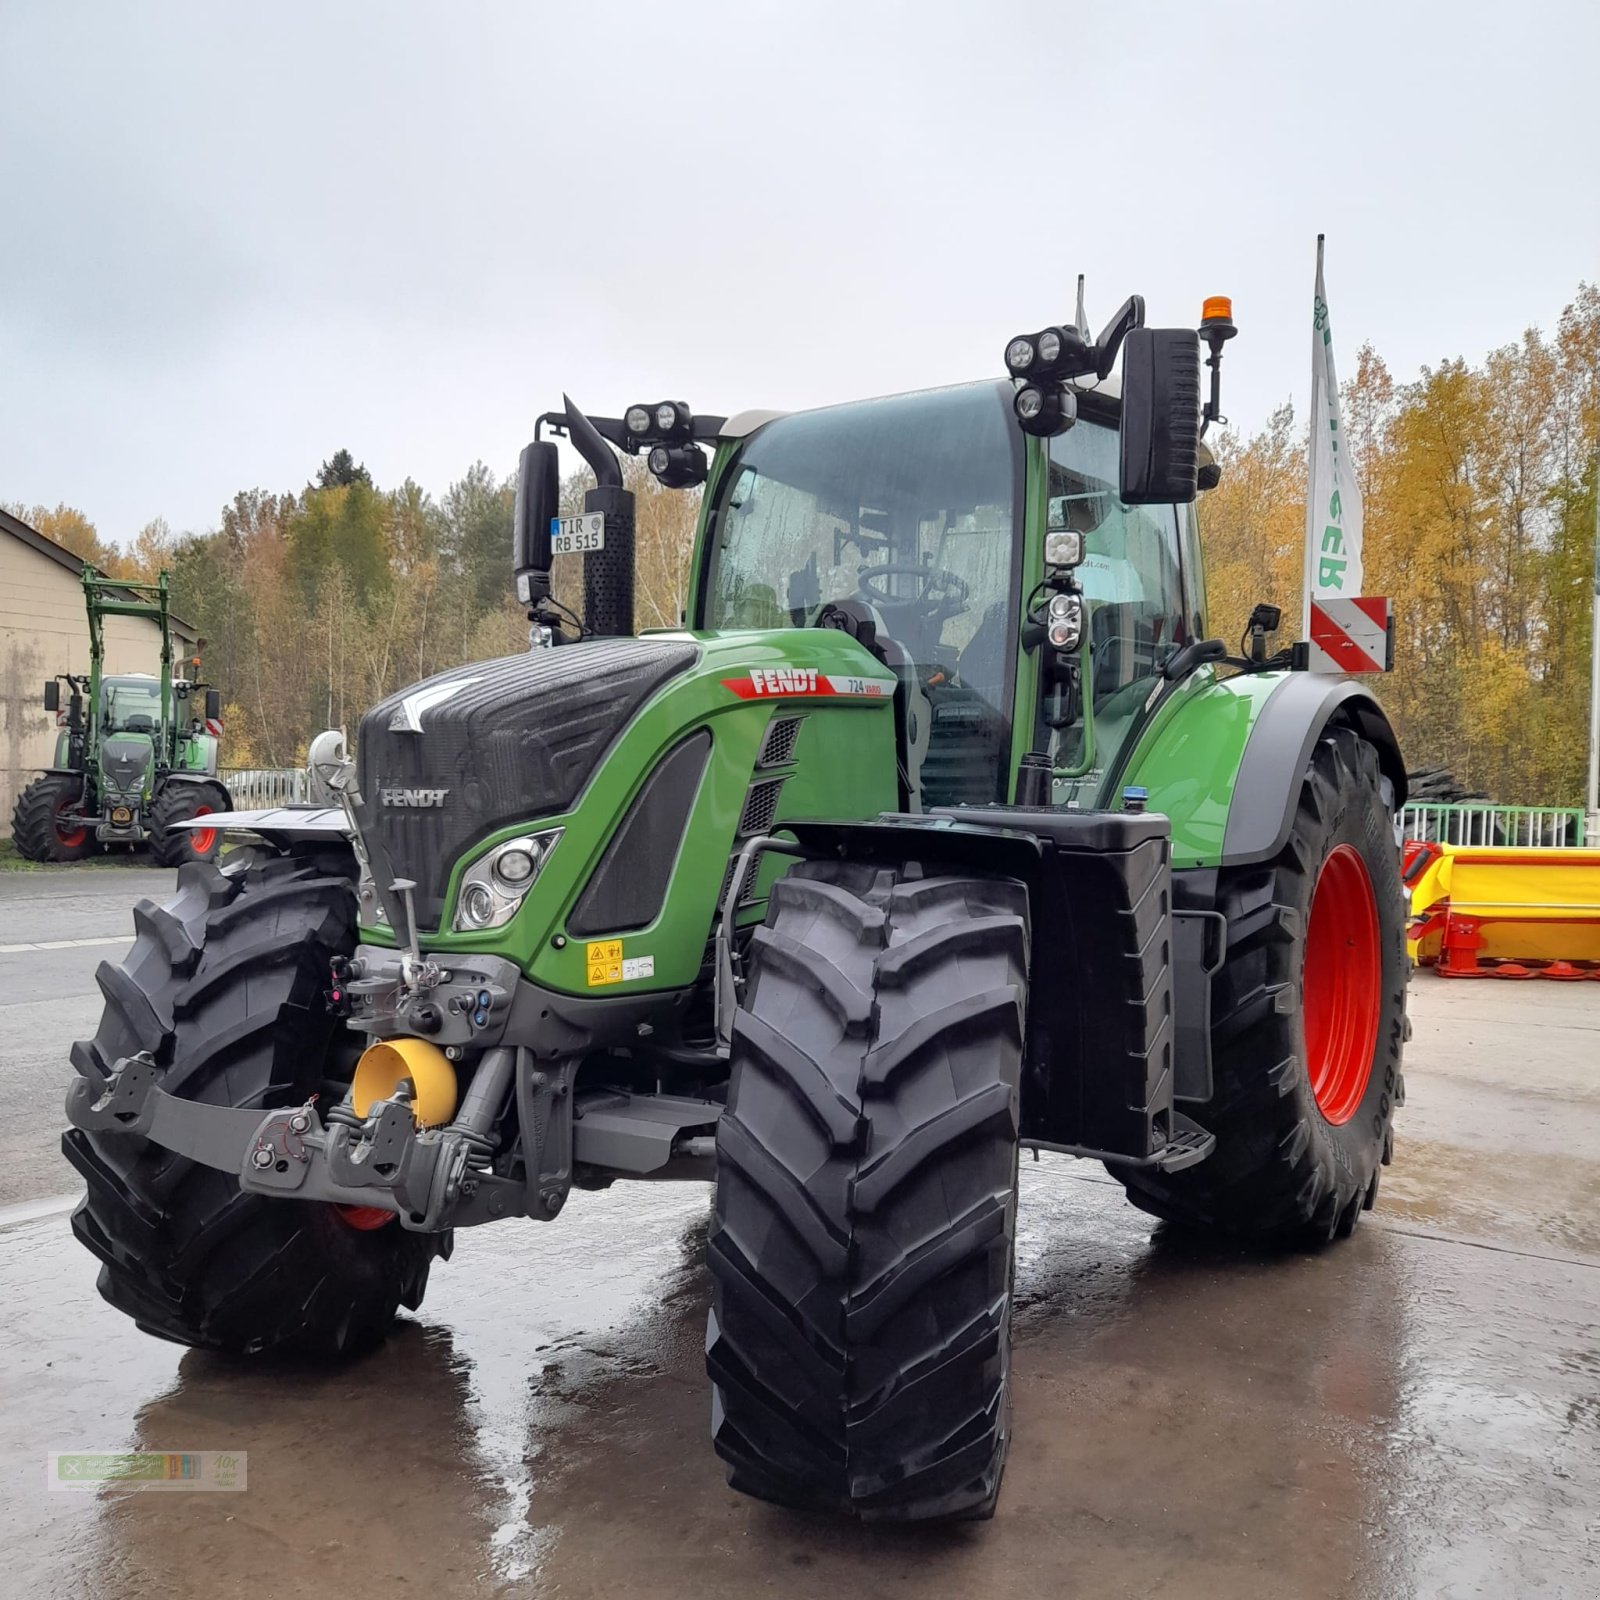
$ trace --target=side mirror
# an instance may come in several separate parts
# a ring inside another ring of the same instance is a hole
[[[49,712],[58,712],[60,708],[60,701],[59,682],[53,679],[46,682],[44,689],[44,709]]]
[[[548,596],[551,561],[551,523],[559,508],[559,462],[557,446],[553,441],[536,441],[525,446],[520,459],[513,531],[513,562],[517,600],[531,606]]]
[[[1120,495],[1125,504],[1193,503],[1198,493],[1198,454],[1202,413],[1199,335],[1187,329],[1134,329],[1127,334],[1124,349],[1120,466]]]
[[[220,690],[213,688],[207,688],[205,696],[205,709],[204,714],[207,721],[219,721],[221,714],[221,703]]]

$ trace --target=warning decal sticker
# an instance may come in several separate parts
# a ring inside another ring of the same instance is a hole
[[[592,987],[620,983],[623,979],[623,944],[621,940],[588,942],[586,950],[587,986]]]
[[[654,976],[654,956],[623,957],[623,940],[590,941],[586,947],[586,984],[590,987],[605,986]]]

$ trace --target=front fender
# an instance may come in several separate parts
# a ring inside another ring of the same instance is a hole
[[[204,784],[221,792],[225,799],[225,804],[221,809],[234,811],[232,797],[225,785],[216,777],[203,771],[174,770],[168,773],[162,781],[162,788],[174,784]]]
[[[1305,768],[1317,739],[1331,723],[1350,726],[1375,747],[1383,774],[1392,782],[1396,809],[1407,797],[1404,764],[1393,728],[1378,701],[1360,684],[1303,672],[1243,673],[1222,680],[1205,670],[1194,675],[1155,715],[1129,762],[1125,782],[1149,790],[1149,807],[1171,818],[1175,869],[1239,865],[1272,859],[1287,841]]]

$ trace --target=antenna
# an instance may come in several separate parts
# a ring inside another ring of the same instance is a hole
[[[1077,296],[1076,319],[1077,327],[1079,332],[1087,344],[1090,337],[1085,306],[1085,274],[1079,273],[1077,280]]]

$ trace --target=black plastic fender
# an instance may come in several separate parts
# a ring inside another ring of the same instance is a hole
[[[199,772],[172,770],[161,778],[157,786],[157,792],[170,784],[180,783],[195,784],[207,784],[219,791],[225,799],[225,805],[222,809],[233,812],[234,808],[231,795],[222,779],[216,775]]]
[[[1385,712],[1371,693],[1359,684],[1303,671],[1288,674],[1264,703],[1246,742],[1227,819],[1222,855],[1223,865],[1249,864],[1274,858],[1288,840],[1306,767],[1317,739],[1332,722],[1349,726],[1375,747],[1382,773],[1393,785],[1395,810],[1404,804],[1407,793],[1406,773],[1397,738]]]

